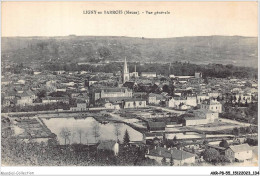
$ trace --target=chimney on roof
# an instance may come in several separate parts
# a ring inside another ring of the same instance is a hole
[[[149,147],[147,150],[147,154],[149,154]]]
[[[157,147],[156,144],[154,148],[156,151]]]
[[[159,150],[159,155],[161,155],[161,150]]]

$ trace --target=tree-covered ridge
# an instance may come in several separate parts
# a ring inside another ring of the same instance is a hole
[[[145,64],[133,62],[132,63],[128,63],[130,72],[133,72],[136,65],[136,69],[140,76],[140,72],[155,72],[159,75],[169,76],[170,73],[176,76],[194,76],[194,72],[201,72],[204,78],[210,77],[223,78],[231,77],[242,78],[257,78],[257,68],[235,66],[231,64],[226,65],[220,64],[213,64],[201,65],[189,63],[178,62],[174,62],[170,64],[168,63],[147,63]],[[56,71],[60,70],[69,71],[86,71],[95,72],[116,73],[123,70],[123,66],[122,62],[113,62],[105,64],[97,65],[87,64],[83,65],[79,65],[76,63],[70,63],[46,62],[37,66],[36,71]],[[26,73],[33,74],[31,67],[31,65],[27,66],[23,64],[15,64],[10,67],[6,68],[2,68],[2,74],[9,71],[15,74],[19,74],[24,71],[25,68],[27,68]]]
[[[168,62],[183,61],[201,64],[215,63],[226,64],[232,64],[240,66],[244,66],[257,67],[257,57],[258,53],[257,46],[257,37],[225,36],[212,36],[190,37],[186,37],[159,39],[134,38],[126,37],[101,37],[79,36],[69,36],[67,37],[24,37],[2,38],[2,59],[7,60],[12,60],[17,62],[50,61],[77,62],[86,62],[100,60],[110,60],[108,61],[122,60],[122,58],[127,57],[129,61],[135,61],[148,62],[153,61]]]

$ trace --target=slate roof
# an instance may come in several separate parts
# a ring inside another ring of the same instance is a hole
[[[196,109],[198,110],[193,110],[193,114],[194,114],[196,118],[206,118],[206,114],[212,113],[216,113],[218,112],[214,112],[210,110],[204,109]]]
[[[245,151],[252,150],[250,146],[246,143],[247,144],[243,144],[237,145],[229,146],[230,149],[235,152],[241,152]]]
[[[148,155],[155,156],[163,157],[167,158],[171,158],[171,155],[174,160],[184,160],[188,158],[194,157],[195,155],[191,153],[173,148],[169,150],[165,148],[159,147],[155,148],[157,149],[152,149],[149,153]]]

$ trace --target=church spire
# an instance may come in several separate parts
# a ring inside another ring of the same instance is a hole
[[[123,76],[122,74],[123,78],[123,83],[126,83],[124,82],[129,81],[130,74],[129,76],[129,70],[127,66],[126,57],[125,58],[123,72]]]
[[[128,73],[128,69],[126,60],[126,56],[125,58],[124,65],[124,71],[123,69],[124,74]]]

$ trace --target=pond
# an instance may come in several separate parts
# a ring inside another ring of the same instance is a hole
[[[70,132],[71,134],[69,138],[69,142],[70,144],[75,143],[80,143],[80,132],[81,134],[81,143],[86,144],[91,144],[96,143],[96,141],[93,132],[93,126],[97,125],[99,130],[98,129],[99,136],[96,140],[117,140],[116,130],[117,131],[119,131],[118,136],[119,141],[123,143],[123,138],[126,130],[127,130],[130,137],[130,141],[141,141],[143,140],[143,136],[142,134],[131,127],[125,124],[121,123],[116,123],[110,122],[106,124],[102,124],[97,121],[93,118],[92,117],[88,117],[84,119],[64,118],[54,118],[48,119],[42,118],[43,121],[50,130],[57,135],[58,140],[60,144],[64,144],[65,142],[64,137],[63,139],[60,133],[61,133],[62,129],[67,128]]]

